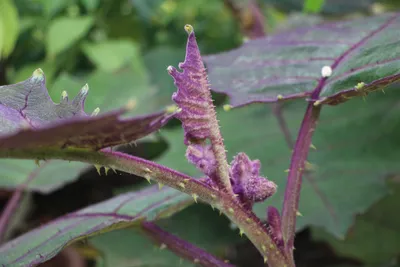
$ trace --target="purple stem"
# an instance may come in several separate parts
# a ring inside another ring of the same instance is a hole
[[[145,233],[157,243],[161,245],[160,247],[161,249],[165,248],[173,252],[182,258],[186,259],[195,263],[201,266],[208,267],[233,267],[233,265],[227,263],[215,257],[204,250],[199,248],[188,242],[172,234],[165,231],[159,227],[155,223],[149,222],[144,222],[142,225]]]
[[[44,164],[39,167],[34,169],[29,175],[25,182],[19,185],[14,191],[11,197],[8,201],[6,205],[0,218],[0,244],[4,242],[6,232],[10,221],[15,211],[18,207],[21,198],[24,191],[28,185],[37,175],[43,167],[43,166],[47,164],[47,162],[44,163]]]

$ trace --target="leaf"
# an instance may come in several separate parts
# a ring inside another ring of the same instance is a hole
[[[185,267],[193,266],[195,265],[186,261],[181,263],[180,258],[167,249],[161,249],[152,243],[147,236],[145,236],[141,230],[137,228],[131,228],[111,232],[100,235],[93,238],[88,242],[102,252],[102,259],[96,262],[103,262],[97,266],[110,267],[116,266],[121,267],[130,267],[134,266],[141,267],[150,267],[154,266],[165,267],[173,267],[180,266]]]
[[[83,45],[83,51],[96,66],[101,70],[111,72],[120,69],[124,66],[131,63],[134,59],[139,57],[139,50],[137,45],[131,41],[127,40],[108,40],[103,42],[93,44],[87,43]]]
[[[239,106],[255,102],[275,102],[282,100],[301,98],[309,98],[314,90],[320,90],[319,101],[330,104],[337,104],[357,95],[366,95],[369,91],[374,91],[400,80],[400,72],[399,41],[397,33],[400,23],[400,14],[386,14],[379,16],[302,28],[247,42],[241,47],[235,50],[216,55],[205,57],[205,61],[208,69],[210,82],[214,91],[229,94],[232,106]],[[321,71],[324,66],[330,66],[333,71],[331,77],[321,78]],[[364,83],[361,89],[355,89],[359,83]]]
[[[388,193],[383,179],[386,175],[400,170],[398,162],[400,147],[398,136],[400,128],[397,105],[400,94],[394,90],[385,95],[381,94],[370,95],[365,102],[361,99],[350,101],[336,107],[326,107],[322,112],[320,121],[314,135],[313,142],[317,150],[310,150],[308,169],[310,174],[305,176],[301,194],[299,211],[303,216],[298,217],[298,230],[308,225],[320,226],[336,236],[342,236],[353,222],[354,215],[364,211],[373,203]],[[219,110],[218,115],[229,160],[239,152],[245,152],[251,159],[260,159],[262,165],[260,174],[266,176],[278,185],[277,193],[264,203],[256,204],[254,210],[260,218],[265,218],[267,206],[272,205],[278,208],[282,206],[287,173],[283,172],[288,168],[291,155],[291,151],[270,108],[264,105],[254,105],[244,108],[236,109],[226,112]],[[184,156],[185,147],[182,141],[182,130],[162,131],[170,145],[168,152],[161,156],[158,162],[182,172],[193,175],[198,175],[196,169],[187,162]],[[297,132],[305,109],[305,103],[294,102],[284,108],[284,116],[292,133]]]
[[[46,161],[45,163],[41,162],[39,169],[33,160],[25,160],[3,159],[0,162],[0,167],[2,170],[0,181],[0,188],[10,189],[14,188],[23,183],[29,175],[38,169],[35,173],[35,178],[27,186],[26,190],[44,193],[49,193],[78,178],[81,173],[87,170],[89,165],[78,162],[70,162],[59,160]]]
[[[375,0],[359,0],[355,1],[341,0],[324,0],[325,3],[322,8],[321,13],[329,15],[337,15],[342,16],[346,14],[350,14],[356,12],[367,12],[373,3],[379,2]],[[301,11],[304,6],[304,2],[309,0],[265,0],[263,1],[276,7],[288,13],[295,11]]]
[[[191,206],[169,218],[160,220],[156,223],[163,229],[193,244],[222,259],[226,256],[226,248],[242,240],[237,229],[233,230],[229,228],[229,221],[226,217],[221,216],[207,205],[200,205],[191,205]],[[173,267],[178,266],[194,266],[188,262],[180,263],[178,258],[170,253],[167,248],[154,247],[154,245],[148,238],[144,239],[142,233],[132,229],[124,229],[91,238],[89,243],[102,252],[104,265],[107,266],[130,267],[135,263],[142,263],[138,266],[169,266]],[[162,264],[158,263],[162,260]]]
[[[129,109],[125,108],[97,116],[88,116],[83,109],[84,102],[89,89],[85,85],[73,101],[68,101],[68,96],[64,94],[60,104],[54,104],[48,95],[45,85],[45,78],[43,72],[39,69],[34,72],[32,77],[20,83],[0,87],[0,110],[2,123],[0,129],[0,150],[24,150],[36,148],[63,148],[70,147],[92,149],[98,149],[128,143],[145,136],[162,127],[170,117],[161,112],[135,118],[123,119],[119,117]]]
[[[145,190],[120,195],[111,199],[88,207],[73,213],[64,216],[23,235],[7,243],[0,247],[0,265],[11,266],[32,266],[43,262],[55,256],[61,249],[75,241],[83,239],[100,233],[135,225],[145,219],[150,221],[169,216],[176,212],[180,211],[192,202],[192,198],[171,188],[164,188],[159,191],[157,185]]]
[[[400,215],[397,211],[400,203],[400,183],[391,182],[389,185],[391,190],[390,194],[376,203],[364,214],[357,216],[355,223],[348,232],[344,240],[340,240],[336,239],[320,229],[313,229],[313,237],[319,240],[329,242],[339,255],[347,256],[361,260],[367,265],[376,266],[390,261],[399,255],[400,241]]]
[[[98,6],[100,1],[98,0],[81,0],[82,3],[88,11],[92,11],[96,9]]]
[[[65,17],[60,17],[53,20],[52,21],[49,27],[46,40],[47,44],[47,51],[50,56],[53,57],[71,46],[75,43],[88,32],[94,22],[93,18],[89,16],[73,18]]]
[[[306,12],[314,13],[318,13],[323,7],[325,0],[305,0],[303,10]]]
[[[12,1],[8,0],[2,0],[0,3],[0,58],[9,56],[13,50],[18,37],[19,31],[19,25],[18,14],[17,9]]]

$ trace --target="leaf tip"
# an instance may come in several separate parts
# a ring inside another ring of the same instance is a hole
[[[192,25],[188,24],[187,23],[184,27],[185,31],[189,34],[193,33],[194,29]]]
[[[37,69],[33,72],[32,77],[35,81],[43,81],[45,80],[45,76],[43,70],[40,68]]]

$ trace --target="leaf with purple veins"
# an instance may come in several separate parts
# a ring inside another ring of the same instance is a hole
[[[43,148],[59,148],[74,147],[90,149],[98,149],[131,142],[147,135],[159,129],[166,123],[170,116],[163,112],[137,117],[125,119],[120,117],[131,108],[128,106],[119,110],[95,116],[99,110],[95,110],[92,117],[84,112],[84,103],[89,89],[87,85],[83,87],[76,97],[71,102],[67,94],[63,93],[59,104],[53,103],[47,92],[44,73],[38,68],[28,80],[19,83],[0,87],[0,109],[2,124],[0,128],[0,150],[9,150]]]
[[[151,221],[163,218],[183,209],[193,201],[189,196],[171,188],[164,188],[160,191],[156,185],[141,191],[126,193],[105,201],[66,215],[48,223],[19,237],[4,244],[0,248],[0,266],[33,266],[46,261],[53,257],[64,247],[72,242],[94,235],[117,229],[140,224],[143,219]]]
[[[320,96],[319,101],[331,104],[343,102],[354,96],[363,96],[373,91],[379,90],[400,80],[399,36],[398,31],[400,24],[400,14],[384,14],[378,16],[318,25],[310,27],[304,27],[280,33],[263,38],[249,41],[237,49],[219,54],[204,57],[208,70],[208,75],[214,91],[224,93],[230,96],[231,105],[238,106],[258,102],[273,102],[298,98],[310,98],[312,91],[318,89]],[[333,74],[324,78],[321,72],[325,66],[331,68]],[[355,87],[360,83],[365,83],[361,91]]]

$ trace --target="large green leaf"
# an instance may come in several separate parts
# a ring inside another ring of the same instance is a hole
[[[314,90],[320,92],[317,99],[330,104],[336,104],[357,95],[364,95],[369,92],[380,89],[390,84],[400,80],[400,51],[398,29],[400,25],[400,14],[386,14],[380,16],[300,28],[255,40],[251,40],[238,49],[204,58],[207,65],[212,88],[216,91],[228,94],[234,107],[254,102],[276,102],[280,100],[299,98],[309,98]],[[333,71],[329,77],[322,77],[322,70],[324,66],[330,67]],[[362,89],[356,87],[359,83],[363,83]]]
[[[383,178],[389,173],[399,171],[400,144],[398,137],[400,125],[396,107],[400,94],[395,91],[385,94],[372,94],[365,102],[360,98],[334,107],[327,106],[323,112],[312,142],[318,149],[310,151],[309,160],[313,165],[309,165],[310,172],[304,178],[299,210],[303,216],[298,218],[298,230],[309,224],[323,227],[336,236],[342,236],[352,223],[355,214],[365,211],[370,205],[385,195],[387,191]],[[245,108],[235,109],[229,112],[219,111],[218,117],[220,121],[229,159],[242,150],[253,159],[260,159],[262,163],[262,173],[278,184],[278,193],[264,203],[255,205],[255,211],[261,218],[265,218],[267,205],[273,205],[280,208],[282,204],[287,174],[283,171],[288,169],[291,155],[291,148],[289,148],[274,116],[266,105],[254,105]],[[170,144],[168,152],[160,158],[159,162],[183,172],[194,175],[198,174],[194,167],[187,162],[184,155],[185,147],[182,141],[182,130],[163,132]],[[283,110],[291,133],[297,132],[305,110],[305,103],[294,102]]]
[[[85,35],[93,24],[94,20],[91,16],[84,17],[62,17],[52,20],[47,35],[47,49],[50,56],[55,56],[59,53],[63,51],[72,45]]]
[[[120,195],[111,199],[64,216],[23,235],[7,243],[0,247],[0,265],[7,266],[32,266],[44,262],[53,257],[64,247],[75,241],[94,235],[116,229],[135,225],[144,219],[149,220],[155,220],[172,215],[172,214],[181,210],[193,202],[192,198],[171,188],[164,188],[160,190],[155,186],[138,192],[133,192]]]
[[[400,254],[400,213],[398,212],[400,200],[400,183],[390,182],[391,194],[387,196],[372,206],[365,214],[358,216],[355,223],[346,235],[345,239],[339,240],[319,229],[313,229],[313,236],[318,240],[328,241],[339,254],[358,259],[368,265],[375,266],[388,262],[392,260]]]

